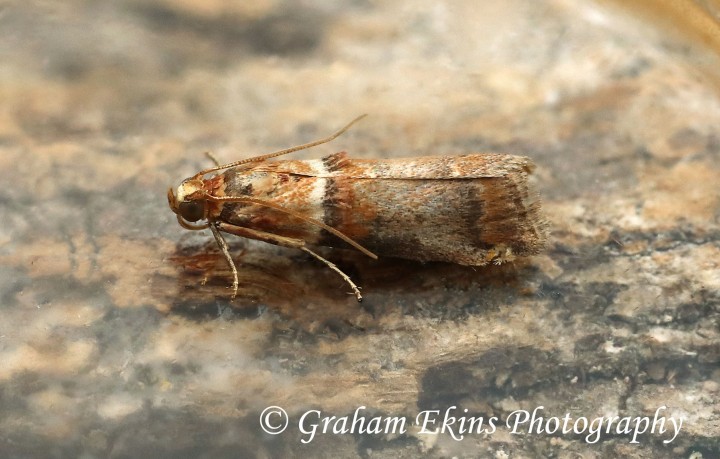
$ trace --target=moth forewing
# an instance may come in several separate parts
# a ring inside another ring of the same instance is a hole
[[[529,158],[509,155],[482,154],[379,160],[350,159],[342,152],[319,160],[301,161],[280,161],[258,165],[250,174],[238,175],[230,169],[223,174],[226,194],[248,193],[316,218],[377,254],[423,261],[443,261],[467,265],[481,265],[539,253],[547,237],[537,195],[528,187],[528,176],[533,169]],[[326,232],[270,211],[258,215],[260,209],[241,206],[224,208],[217,218],[232,224],[300,238],[312,244],[334,247],[347,247],[341,240]]]

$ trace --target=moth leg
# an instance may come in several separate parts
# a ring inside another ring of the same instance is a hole
[[[333,263],[304,246],[299,248],[308,253],[317,259],[321,261],[326,264],[329,268],[338,273],[348,284],[352,289],[356,297],[358,302],[362,302],[362,296],[359,289],[350,278]]]
[[[376,260],[377,256],[338,230],[318,220],[304,215],[300,213],[268,200],[246,196],[227,196],[217,197],[207,192],[203,192],[206,200],[218,203],[225,202],[253,203],[262,206],[271,208],[287,214],[323,229],[333,234],[363,253]]]
[[[234,299],[237,295],[239,284],[238,272],[235,264],[230,254],[229,249],[227,243],[217,227],[219,225],[216,223],[212,223],[208,225],[212,232],[215,239],[231,269],[233,276],[233,293],[231,298]]]
[[[362,296],[358,287],[350,278],[333,263],[308,248],[303,240],[281,236],[266,232],[238,226],[228,224],[221,222],[217,222],[217,230],[242,237],[257,240],[276,245],[292,248],[296,248],[304,251],[325,264],[331,269],[340,275],[351,288],[359,303],[362,301]],[[237,275],[233,265],[234,272],[237,280]]]

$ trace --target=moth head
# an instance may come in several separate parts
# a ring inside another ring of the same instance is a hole
[[[194,222],[206,218],[207,203],[202,180],[192,178],[183,181],[174,193],[171,187],[168,191],[168,200],[171,210],[178,216],[178,220],[182,226],[187,227],[183,222]]]

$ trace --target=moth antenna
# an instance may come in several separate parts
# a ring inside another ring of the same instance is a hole
[[[271,208],[287,214],[326,230],[344,241],[366,255],[374,259],[378,258],[376,255],[338,230],[320,221],[283,207],[277,204],[256,198],[244,197],[217,197],[206,193],[205,195],[208,200],[216,202],[248,202]]]
[[[356,297],[358,302],[362,302],[362,296],[356,284],[341,270],[333,263],[306,247],[304,246],[300,247],[300,249],[308,253],[317,259],[321,261],[326,264],[329,268],[338,273],[352,289]]]
[[[271,158],[280,156],[309,148],[330,142],[344,133],[353,125],[360,120],[368,115],[367,114],[363,114],[353,120],[345,126],[330,136],[307,143],[281,150],[274,152],[221,165],[217,165],[214,167],[203,170],[196,174],[193,178],[199,178],[211,172],[225,169],[252,162],[260,162]]]
[[[214,163],[216,167],[221,167],[221,164],[212,152],[208,151],[207,150],[204,154]]]
[[[228,244],[214,223],[208,225],[212,232],[218,245],[220,248],[232,272],[233,276],[233,291],[232,298],[234,299],[237,294],[239,285],[239,281],[238,272],[235,264],[229,252]]]

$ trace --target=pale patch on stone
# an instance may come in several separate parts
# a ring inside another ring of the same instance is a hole
[[[720,196],[717,192],[717,185],[720,181],[720,171],[714,164],[705,162],[697,161],[693,162],[681,162],[670,168],[666,168],[659,166],[649,167],[641,177],[641,186],[644,191],[644,198],[643,217],[655,223],[658,227],[665,228],[673,227],[683,221],[703,226],[714,220],[720,206]]]
[[[97,412],[100,417],[107,420],[118,420],[134,413],[141,409],[143,402],[141,398],[125,393],[119,393],[110,395],[98,403]]]
[[[153,291],[151,282],[154,275],[163,274],[170,276],[177,276],[176,270],[167,259],[174,249],[174,244],[167,240],[150,240],[138,241],[130,240],[117,236],[110,235],[99,238],[100,251],[98,255],[98,261],[103,277],[114,280],[105,287],[116,305],[120,307],[138,307],[152,304],[163,310],[169,306],[166,299],[172,296],[171,292],[166,292],[168,297],[156,295]]]
[[[8,254],[0,255],[0,263],[13,266],[21,267],[27,270],[30,277],[61,275],[65,275],[72,270],[70,258],[70,247],[66,242],[56,239],[44,239],[40,241],[17,246]]]
[[[31,371],[49,374],[70,376],[75,374],[88,364],[97,351],[97,346],[95,342],[90,340],[80,340],[74,341],[62,340],[58,343],[53,340],[47,340],[43,343],[37,344],[22,344],[14,348],[7,349],[0,353],[0,360],[3,364],[0,368],[0,380],[9,379],[14,375],[26,371]]]

